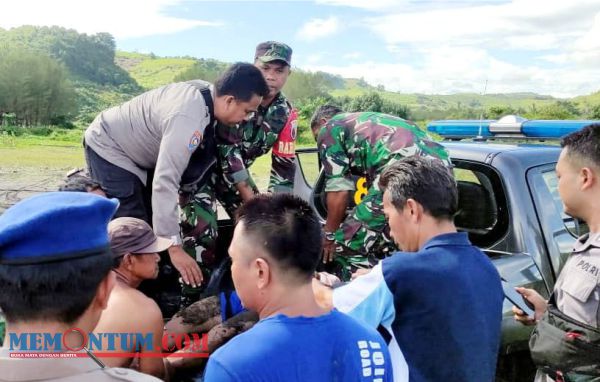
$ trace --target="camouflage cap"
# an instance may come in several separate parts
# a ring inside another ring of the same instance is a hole
[[[273,61],[278,60],[284,61],[286,64],[291,66],[292,49],[286,44],[274,41],[267,41],[259,44],[256,48],[255,56],[255,60],[258,59],[265,63]]]

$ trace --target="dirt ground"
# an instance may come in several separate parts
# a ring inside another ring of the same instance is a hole
[[[0,215],[8,208],[24,198],[43,192],[56,191],[65,178],[67,173],[74,168],[42,168],[38,167],[32,168],[25,167],[17,168],[19,167],[9,168],[4,167],[0,169]],[[218,214],[219,218],[228,218],[225,211],[219,204],[218,209]],[[265,183],[261,178],[261,183]]]
[[[7,208],[24,198],[41,192],[52,191],[56,191],[59,186],[65,177],[70,168],[54,168],[32,167],[0,167],[0,215]]]
[[[60,142],[44,141],[39,137],[16,138],[0,136],[0,213],[22,199],[37,193],[56,190],[71,169],[85,166],[83,148],[79,142]]]

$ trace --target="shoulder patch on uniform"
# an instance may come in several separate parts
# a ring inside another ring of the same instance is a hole
[[[297,129],[298,123],[297,119],[295,119],[291,121],[291,127],[290,134],[292,139],[295,140],[297,136]]]
[[[199,146],[202,139],[202,133],[201,135],[200,131],[196,130],[190,139],[188,146],[189,151],[193,151]]]
[[[292,109],[288,118],[282,130],[279,134],[278,138],[273,147],[273,154],[280,157],[291,158],[295,156],[295,143],[297,132],[297,109]]]

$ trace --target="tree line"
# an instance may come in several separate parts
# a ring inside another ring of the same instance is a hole
[[[76,84],[83,86],[105,86],[112,87],[134,94],[142,90],[126,71],[116,65],[114,61],[116,44],[113,37],[105,32],[93,35],[79,34],[75,30],[56,27],[44,27],[24,26],[7,30],[0,28],[0,121],[5,125],[20,125],[25,126],[54,124],[66,127],[71,126],[70,122],[79,111],[79,101]]]
[[[22,49],[6,49],[0,57],[0,116],[4,116],[4,124],[31,126],[41,124],[58,124],[75,112],[75,92],[64,66],[52,58]]]
[[[115,64],[115,58],[116,44],[113,36],[107,33],[99,33],[92,35],[83,34],[71,29],[54,26],[50,27],[23,26],[7,30],[0,29],[0,46],[3,50],[9,48],[19,48],[50,57],[64,64],[70,75],[78,79],[83,79],[103,85],[126,86],[137,86],[135,82],[126,71]]]
[[[115,64],[116,45],[113,37],[105,32],[92,35],[80,34],[74,30],[57,27],[44,27],[24,26],[8,30],[0,29],[0,124],[29,126],[54,124],[67,127],[72,126],[71,121],[77,119],[82,123],[88,123],[99,111],[139,94],[144,90],[129,76],[125,70]],[[410,119],[422,120],[452,118],[463,119],[494,119],[509,114],[517,114],[530,119],[568,119],[581,118],[600,119],[600,105],[580,107],[569,101],[561,100],[542,106],[532,105],[526,108],[515,108],[508,106],[495,106],[484,108],[480,104],[456,105],[441,110],[422,108],[411,109],[406,105],[386,98],[383,85],[372,87],[362,79],[357,80],[355,85],[365,90],[364,94],[353,97],[332,97],[332,91],[345,88],[347,81],[340,76],[322,72],[311,72],[293,68],[283,91],[299,111],[301,133],[307,129],[309,120],[316,107],[325,103],[334,103],[346,111],[373,111],[382,112]],[[202,79],[213,82],[230,64],[211,59],[199,59],[192,67],[175,77],[173,81],[183,81],[191,79]]]

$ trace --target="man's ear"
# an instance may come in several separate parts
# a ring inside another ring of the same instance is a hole
[[[405,212],[408,214],[410,219],[414,222],[418,222],[421,220],[423,213],[423,209],[420,203],[411,198],[410,198],[406,200],[405,208]]]
[[[594,186],[597,181],[598,181],[596,172],[591,168],[589,167],[582,167],[579,174],[580,179],[581,183],[581,190],[585,190],[589,189]]]
[[[131,270],[133,266],[133,255],[129,254],[131,253],[126,253],[123,257],[121,264],[124,265],[127,270]]]
[[[112,291],[115,285],[116,281],[116,277],[114,272],[110,271],[104,279],[100,283],[98,287],[96,292],[95,301],[102,310],[106,309],[109,298]]]
[[[272,275],[270,266],[268,262],[264,259],[259,257],[254,260],[254,270],[256,273],[257,285],[258,289],[265,289],[270,283]]]
[[[231,95],[222,95],[224,96],[220,96],[216,97],[215,102],[215,113],[221,113],[229,108],[230,104],[232,103],[235,98]]]
[[[235,97],[231,95],[225,95],[224,97],[223,95],[224,104],[228,107],[232,105],[235,100]]]

